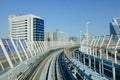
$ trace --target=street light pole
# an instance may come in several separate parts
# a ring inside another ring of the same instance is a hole
[[[82,32],[81,30],[80,32],[80,41],[79,39],[80,43],[80,47],[79,49],[81,52],[81,42],[82,36],[81,38]]]
[[[82,35],[82,31],[80,31],[80,45],[81,43]]]
[[[86,32],[88,36],[88,26],[90,23],[91,22],[87,22],[86,25]]]
[[[88,25],[91,23],[89,22],[86,23],[86,27],[87,39],[87,55],[88,53],[88,35],[89,37],[88,32]]]

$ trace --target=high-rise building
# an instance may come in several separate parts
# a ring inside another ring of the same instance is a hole
[[[119,36],[120,38],[120,18],[116,18],[112,19],[112,22],[110,24],[110,34],[111,36],[112,34],[114,39],[118,39]]]
[[[61,31],[57,29],[56,32],[53,32],[53,41],[61,41],[68,42],[68,37],[67,33],[61,32]]]
[[[44,20],[37,16],[30,14],[26,15],[10,15],[9,18],[9,38],[18,39],[22,39],[34,41],[43,41],[44,39]]]

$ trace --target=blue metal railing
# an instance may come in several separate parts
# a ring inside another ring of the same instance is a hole
[[[73,76],[71,71],[69,69],[64,59],[64,53],[62,52],[59,57],[58,61],[59,63],[60,69],[62,76],[63,80],[75,80],[74,76]]]

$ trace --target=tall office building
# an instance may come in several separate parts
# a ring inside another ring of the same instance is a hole
[[[119,36],[120,38],[120,18],[116,18],[112,19],[112,22],[110,24],[110,34],[111,36],[112,34],[114,39],[118,39]]]
[[[57,29],[56,32],[53,32],[53,41],[61,41],[68,42],[68,37],[67,33],[61,32],[61,31]]]
[[[9,18],[9,38],[18,39],[22,39],[34,41],[43,41],[44,39],[44,19],[43,21],[40,17],[30,14],[26,15],[10,15]]]

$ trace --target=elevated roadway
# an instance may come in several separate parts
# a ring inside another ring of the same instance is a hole
[[[32,73],[32,76],[29,78],[32,80],[46,80],[50,79],[51,80],[55,80],[55,77],[59,78],[55,75],[57,74],[58,76],[59,72],[57,72],[57,67],[56,69],[57,63],[56,64],[57,60],[56,60],[58,56],[61,52],[62,51],[64,50],[57,50],[59,51],[55,51],[51,52],[48,56],[47,55],[45,59],[44,57],[44,60],[40,63],[38,67],[35,71],[33,75]]]

